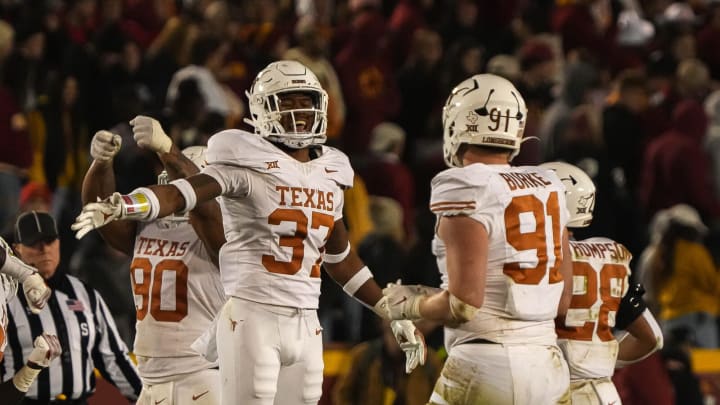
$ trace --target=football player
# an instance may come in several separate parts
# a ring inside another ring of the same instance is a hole
[[[6,331],[8,319],[6,303],[17,293],[18,282],[22,283],[28,304],[34,313],[39,313],[46,303],[51,292],[35,268],[25,264],[12,254],[12,250],[4,239],[0,237],[0,362],[3,358],[3,353],[6,346]],[[28,363],[19,370],[12,378],[0,384],[0,396],[3,404],[11,405],[20,403],[40,372],[49,365],[51,361],[59,356],[62,351],[57,336],[43,333],[34,340],[34,347],[28,358]]]
[[[353,172],[346,154],[325,145],[327,120],[327,94],[309,68],[295,61],[278,61],[270,64],[257,75],[248,93],[251,118],[247,121],[255,128],[255,134],[233,129],[218,132],[209,140],[207,155],[208,166],[199,174],[164,185],[138,189],[128,195],[115,194],[101,202],[86,205],[73,227],[78,237],[118,219],[137,219],[145,221],[191,210],[198,204],[219,197],[227,242],[220,251],[220,269],[225,292],[230,298],[222,310],[217,325],[217,349],[220,354],[220,371],[223,382],[222,403],[227,405],[314,404],[321,398],[323,374],[321,327],[317,315],[321,265],[351,295],[383,317],[388,318],[385,300],[371,273],[350,247],[343,219],[343,190],[352,186]],[[422,337],[410,321],[393,322],[393,330],[407,355],[407,369],[424,362],[425,348]]]
[[[620,396],[611,380],[615,368],[642,360],[663,346],[662,334],[658,324],[642,299],[643,289],[641,285],[629,286],[631,253],[621,244],[603,237],[594,237],[580,241],[570,240],[573,274],[573,294],[567,313],[557,319],[558,342],[569,365],[571,382],[570,387],[572,404],[591,405],[621,404]],[[564,162],[548,162],[539,166],[555,171],[566,187],[567,206],[570,216],[568,228],[581,228],[590,225],[592,220],[596,189],[590,177],[579,168]],[[627,331],[619,341],[613,333],[613,328]]]
[[[226,299],[223,292],[217,261],[217,253],[224,240],[220,212],[216,201],[200,204],[187,214],[171,216],[148,222],[126,221],[113,222],[100,230],[102,236],[111,246],[133,257],[130,268],[131,283],[135,296],[137,322],[134,349],[143,386],[137,403],[143,405],[167,404],[219,404],[221,389],[217,362],[210,362],[190,348],[193,341],[209,328]],[[135,140],[142,147],[156,152],[166,168],[159,177],[159,184],[167,184],[168,178],[181,178],[197,173],[205,162],[205,146],[192,146],[180,152],[161,128],[159,123],[150,117],[138,116],[132,122]],[[94,160],[83,182],[83,201],[87,202],[106,197],[116,192],[113,159],[120,147],[120,137],[107,131],[98,131],[91,141],[91,154]]]
[[[430,399],[430,404],[553,404],[566,394],[569,383],[568,369],[556,341],[554,319],[558,313],[564,314],[569,302],[572,281],[569,251],[564,185],[553,171],[535,166],[512,167],[509,162],[519,152],[527,116],[524,100],[516,88],[506,79],[490,74],[480,74],[465,80],[453,89],[443,110],[444,142],[444,158],[449,168],[433,178],[430,207],[437,219],[433,249],[442,277],[441,289],[435,290],[420,286],[389,285],[383,292],[387,298],[392,319],[424,319],[440,321],[445,324],[445,344],[449,355]]]

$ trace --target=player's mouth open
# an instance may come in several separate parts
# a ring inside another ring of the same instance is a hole
[[[296,132],[304,132],[306,129],[306,121],[302,120],[297,120],[295,123],[295,128]]]

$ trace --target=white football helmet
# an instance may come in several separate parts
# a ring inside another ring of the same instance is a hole
[[[571,228],[579,228],[589,226],[592,221],[596,192],[596,188],[591,178],[581,169],[573,165],[564,162],[557,161],[540,164],[539,166],[547,169],[554,170],[565,186],[566,190],[566,202],[570,215],[569,221],[567,226]]]
[[[443,109],[444,148],[444,159],[448,166],[461,167],[462,163],[457,154],[459,147],[463,144],[471,144],[510,149],[512,152],[510,158],[514,158],[519,151],[527,117],[527,109],[523,98],[511,82],[499,76],[491,74],[479,74],[471,77],[457,85],[450,94]]]
[[[255,132],[273,142],[281,143],[288,147],[298,149],[315,144],[323,144],[326,140],[328,95],[312,71],[297,61],[283,60],[270,64],[257,75],[250,89],[246,94],[249,100],[250,119],[244,120],[255,128]],[[280,109],[280,96],[284,93],[303,93],[311,96],[312,105],[307,108]],[[281,122],[284,117],[288,117],[290,121],[290,129],[283,126]],[[312,116],[312,125],[307,122]],[[298,131],[299,124],[302,128]]]

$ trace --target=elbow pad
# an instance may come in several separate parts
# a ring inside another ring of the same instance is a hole
[[[647,308],[647,306],[642,297],[644,295],[645,291],[644,287],[639,283],[630,287],[630,288],[622,299],[616,315],[615,324],[615,328],[624,330],[638,318],[642,315]]]

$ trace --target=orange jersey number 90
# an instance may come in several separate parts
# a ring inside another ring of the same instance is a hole
[[[138,320],[143,320],[149,311],[154,320],[165,322],[178,322],[185,318],[188,312],[187,297],[187,288],[188,269],[183,261],[174,259],[165,259],[157,263],[154,270],[149,259],[140,257],[134,259],[131,265],[131,276],[134,293],[142,298],[142,304],[136,307]],[[161,297],[163,278],[163,274],[169,271],[175,272],[175,310],[161,309]],[[142,279],[139,284],[136,276],[136,270],[142,270]]]
[[[503,272],[518,284],[539,284],[549,271],[549,283],[556,283],[562,281],[562,276],[559,270],[561,258],[560,227],[560,210],[557,192],[551,192],[545,204],[534,195],[526,195],[514,197],[506,208],[504,216],[506,227],[506,240],[516,251],[535,250],[538,260],[537,265],[532,268],[522,268],[519,262],[506,263],[503,268]],[[551,222],[554,261],[552,267],[548,267],[548,248],[546,240],[546,216],[550,216]],[[521,214],[530,214],[534,217],[535,229],[531,232],[521,232]]]

